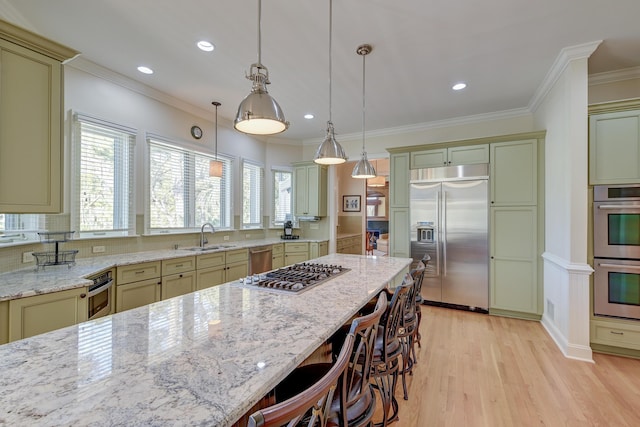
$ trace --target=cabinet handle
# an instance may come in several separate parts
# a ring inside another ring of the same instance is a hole
[[[163,283],[160,281],[156,283],[158,284],[156,285],[160,285]]]
[[[142,271],[136,271],[135,274],[142,274],[146,271],[144,270],[140,270]]]
[[[494,201],[491,201],[491,204],[494,204]]]
[[[81,295],[80,293],[80,298],[84,299],[84,297],[85,299],[87,295],[86,293],[82,293]]]
[[[611,331],[610,332],[611,334],[620,335],[624,335],[624,333],[623,332]]]
[[[184,275],[180,274],[179,277],[182,278],[183,276]]]
[[[174,266],[177,268],[183,267],[183,264],[178,264]]]

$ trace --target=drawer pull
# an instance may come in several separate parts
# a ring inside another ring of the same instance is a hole
[[[611,334],[620,335],[624,335],[624,333],[622,332],[614,331],[610,331]]]
[[[174,266],[177,268],[183,267],[183,264],[178,264]]]
[[[136,271],[135,274],[142,274],[146,271],[144,270],[140,270],[142,271]]]

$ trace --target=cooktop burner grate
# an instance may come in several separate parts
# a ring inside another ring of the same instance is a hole
[[[351,270],[338,265],[311,263],[299,263],[262,274],[251,276],[241,279],[242,283],[251,287],[280,291],[288,293],[299,293],[336,277]]]

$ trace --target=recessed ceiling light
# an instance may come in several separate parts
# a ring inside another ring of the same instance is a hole
[[[144,66],[140,66],[137,68],[139,72],[146,74],[153,74],[153,70],[148,67]]]
[[[197,47],[203,51],[210,52],[214,50],[215,46],[211,43],[207,41],[203,40],[198,42],[197,43]]]
[[[314,115],[312,114],[305,114],[304,117],[306,119],[313,119],[314,117]]]
[[[452,89],[457,91],[466,88],[466,83],[458,83],[452,86]]]

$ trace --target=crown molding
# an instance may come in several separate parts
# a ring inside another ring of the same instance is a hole
[[[602,84],[606,84],[621,81],[635,79],[640,79],[640,67],[632,67],[624,69],[606,72],[590,74],[588,77],[589,79],[589,86],[593,86]]]
[[[551,67],[547,73],[543,81],[529,103],[528,110],[532,112],[536,111],[549,92],[562,74],[570,62],[579,59],[588,58],[602,42],[602,40],[595,41],[574,46],[567,47],[562,49]]]
[[[382,129],[378,130],[366,131],[367,138],[391,136],[403,134],[423,132],[434,129],[473,124],[489,121],[496,120],[510,119],[530,115],[530,111],[526,108],[518,108],[509,110],[459,117],[436,121]],[[354,132],[356,133],[341,134],[339,138],[343,141],[352,141],[361,140],[362,136],[362,132]],[[303,145],[315,145],[322,142],[323,138],[303,139]]]

